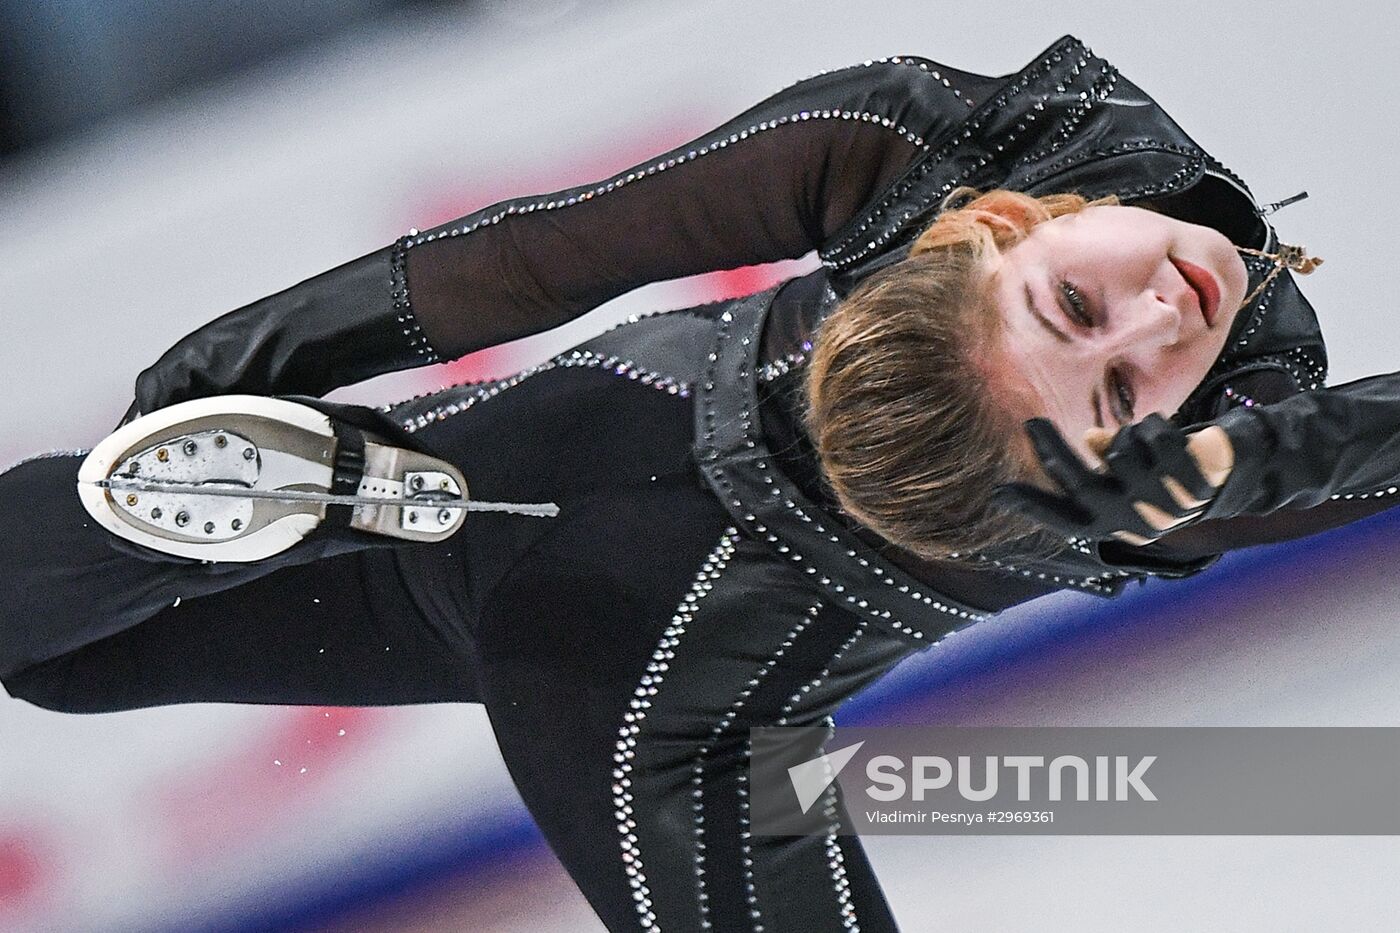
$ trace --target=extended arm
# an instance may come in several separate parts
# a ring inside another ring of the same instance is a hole
[[[1174,577],[1197,572],[1224,551],[1304,536],[1349,523],[1400,503],[1400,373],[1375,376],[1338,386],[1292,394],[1275,402],[1232,409],[1188,434],[1155,415],[1121,429],[1106,448],[1097,448],[1105,463],[1098,470],[1083,462],[1047,420],[1034,419],[1026,424],[1044,471],[1059,491],[1053,492],[1020,482],[997,489],[998,502],[1026,513],[1063,534],[1092,540],[1102,562],[1123,569]],[[1223,438],[1224,458],[1215,453],[1218,439]],[[1198,443],[1214,432],[1210,443]]]
[[[266,299],[227,314],[183,339],[137,380],[137,404],[142,412],[190,397],[228,392],[319,394],[378,374],[431,363],[555,327],[619,294],[648,282],[802,255],[822,246],[922,152],[928,138],[963,117],[966,102],[910,59],[848,68],[800,81],[702,137],[604,180],[548,194],[504,201],[399,241]]]
[[[1215,421],[1227,432],[1235,452],[1235,466],[1199,522],[1166,534],[1148,549],[1153,553],[1186,557],[1216,554],[1226,550],[1301,537],[1352,522],[1400,504],[1400,372],[1373,376],[1341,385],[1300,393],[1270,404],[1231,409]]]

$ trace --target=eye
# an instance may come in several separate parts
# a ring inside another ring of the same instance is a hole
[[[1089,313],[1085,302],[1079,291],[1070,282],[1062,280],[1059,284],[1061,293],[1066,298],[1066,310],[1069,316],[1078,323],[1085,327],[1092,327],[1095,322]]]
[[[1110,395],[1119,416],[1125,421],[1130,422],[1134,420],[1135,397],[1128,379],[1121,370],[1113,370],[1110,374]]]

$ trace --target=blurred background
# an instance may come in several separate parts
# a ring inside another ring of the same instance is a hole
[[[90,448],[126,411],[135,375],[182,335],[220,314],[381,246],[412,227],[425,228],[507,197],[547,192],[603,177],[701,134],[797,79],[871,58],[912,53],[980,74],[1010,74],[1064,33],[1074,33],[1160,102],[1198,142],[1248,181],[1262,204],[1309,190],[1312,195],[1272,218],[1282,237],[1328,259],[1302,286],[1319,311],[1332,354],[1332,383],[1399,369],[1389,210],[1397,202],[1394,62],[1399,14],[1388,7],[1180,3],[1131,8],[1100,0],[1072,4],[695,0],[668,5],[617,0],[320,0],[213,3],[196,0],[0,0],[0,464],[45,450]],[[283,708],[209,704],[91,716],[51,713],[0,695],[0,931],[585,931],[602,929],[546,848],[511,786],[480,708],[453,704],[385,709]],[[1113,725],[1398,725],[1400,510],[1323,536],[1232,555],[1193,581],[1141,587],[1112,602],[1065,594],[1008,613],[908,662],[846,707],[837,721]],[[1388,837],[1049,837],[873,837],[867,847],[905,930],[1393,930],[1400,842]],[[810,259],[647,286],[547,334],[336,392],[336,397],[382,403],[458,381],[512,374],[627,316],[750,291],[810,267]]]

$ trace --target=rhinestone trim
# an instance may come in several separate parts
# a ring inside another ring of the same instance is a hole
[[[816,76],[838,73],[859,68],[867,68],[881,64],[894,64],[915,67],[938,81],[958,98],[963,100],[968,107],[975,107],[974,101],[967,97],[933,66],[938,63],[916,56],[891,56],[878,59],[867,60],[858,64],[835,69],[827,69],[817,72]]]
[[[813,690],[820,687],[829,675],[834,664],[843,657],[868,630],[869,620],[856,617],[856,630],[833,653],[824,666],[813,678],[802,685],[789,698],[780,711],[780,715],[775,724],[779,726],[787,726],[799,703]],[[834,725],[829,717],[826,723]]]
[[[1116,587],[1111,584],[1105,585],[1099,581],[1114,580],[1133,576],[1123,571],[1109,570],[1099,574],[1080,577],[1042,572],[1023,568],[975,552],[950,555],[956,557],[967,557],[1024,577],[1077,588],[1099,595],[1115,595]],[[781,359],[769,362],[759,368],[759,382],[766,382],[799,368],[806,362],[805,353],[788,353]],[[1066,541],[1073,549],[1088,556],[1095,556],[1084,539],[1073,538]],[[811,352],[811,341],[803,341],[804,351]]]
[[[1030,164],[1049,157],[1065,145],[1089,110],[1098,102],[1110,96],[1116,85],[1119,75],[1114,67],[1105,62],[1101,76],[1095,80],[1088,91],[1079,91],[1079,102],[1067,111],[1054,131],[1048,144],[1031,154],[1018,159],[1018,164]],[[1082,57],[1070,70],[1071,78],[1078,76],[1087,63]],[[1056,92],[1063,93],[1067,90],[1066,84],[1062,82],[1056,85]]]
[[[719,356],[718,349],[726,344],[735,316],[733,311],[727,310],[720,315],[715,349],[710,352],[697,413],[703,451],[697,451],[697,462],[716,485],[722,489],[721,500],[737,509],[745,508],[725,470],[718,464],[719,452],[714,442],[718,427],[714,396]],[[851,607],[858,616],[867,615],[883,620],[900,633],[919,641],[925,639],[925,633],[894,617],[889,610],[871,607],[868,600],[846,592],[845,585],[834,581],[756,518],[751,511],[742,516],[746,529],[766,540],[776,552],[801,565],[801,569]],[[745,447],[750,451],[744,459],[758,470],[769,488],[766,500],[778,502],[791,513],[835,544],[843,544],[842,539],[815,520],[775,483],[772,455],[753,453],[757,448],[752,411],[753,397],[746,393],[738,419]],[[889,586],[918,603],[955,618],[976,622],[989,618],[988,614],[957,607],[904,584],[899,584],[881,567],[872,563],[847,546],[846,555]],[[751,360],[745,350],[737,374],[738,385],[747,385]],[[773,288],[750,297],[738,307],[747,308],[770,299]],[[760,313],[752,318],[761,325],[763,317]]]
[[[1379,498],[1394,495],[1400,490],[1399,486],[1391,485],[1367,492],[1357,493],[1338,493],[1330,495],[1328,500],[1361,500]]]
[[[1291,347],[1282,354],[1284,363],[1300,386],[1309,391],[1319,389],[1325,381],[1327,373],[1326,366],[1317,359],[1306,347]]]
[[[422,364],[436,363],[441,359],[423,332],[411,306],[405,270],[405,254],[409,237],[404,235],[395,242],[390,255],[391,279],[391,292],[396,318],[411,349],[422,358]]]
[[[432,391],[420,393],[397,401],[379,406],[379,412],[390,413],[409,405],[452,390],[476,386],[486,386],[511,377],[504,377],[501,379],[468,380],[444,386]],[[665,310],[633,314],[584,342],[584,346],[589,341],[624,326],[636,323],[640,320],[660,314],[683,313],[690,309],[679,309],[675,311]],[[726,299],[711,304],[723,303]]]
[[[849,933],[859,933],[859,923],[850,894],[850,887],[844,864],[844,856],[840,848],[837,830],[839,826],[836,810],[836,787],[828,766],[824,761],[828,779],[824,794],[823,813],[828,822],[829,830],[825,838],[825,850],[843,926]],[[858,619],[856,630],[841,644],[818,674],[792,695],[781,710],[777,725],[786,725],[799,702],[825,681],[836,662],[847,653],[868,629],[868,620]],[[834,720],[828,715],[823,722],[828,730],[834,729]]]
[[[1242,405],[1245,407],[1253,407],[1257,404],[1254,399],[1233,389],[1233,386],[1225,385],[1223,392],[1232,405]]]
[[[658,693],[686,628],[695,618],[699,601],[709,593],[732,557],[739,539],[739,532],[734,526],[728,526],[696,575],[690,589],[682,599],[656,647],[624,714],[613,756],[615,764],[612,791],[623,865],[642,929],[659,933],[660,929],[653,907],[636,829],[632,775],[638,741],[647,712]]]
[[[758,381],[762,383],[766,383],[786,374],[794,369],[801,367],[807,360],[807,355],[812,349],[812,341],[802,341],[802,352],[790,352],[779,359],[768,362],[759,367],[757,371]]]
[[[1270,307],[1279,279],[1275,278],[1264,290],[1256,301],[1247,327],[1230,349],[1229,354],[1236,354],[1247,346],[1253,336],[1259,329]],[[1252,271],[1263,272],[1271,268],[1273,264],[1268,260],[1252,257],[1251,263]]]
[[[1088,149],[1046,165],[1022,177],[1022,185],[1029,187],[1077,165],[1138,151],[1164,152],[1182,156],[1192,160],[1199,160],[1203,154],[1198,149],[1153,139],[1138,139],[1120,142],[1110,146]]]
[[[402,427],[411,434],[430,424],[464,412],[480,401],[488,399],[536,374],[555,368],[584,367],[611,369],[615,374],[679,397],[689,397],[691,389],[690,384],[651,370],[643,369],[633,362],[614,355],[606,356],[586,350],[574,348],[537,365],[528,368],[503,379],[482,383],[465,383],[380,408],[390,414],[414,401],[452,390],[476,387],[475,394],[459,400],[444,403],[401,422]]]
[[[817,119],[838,119],[871,123],[894,131],[908,142],[924,150],[928,148],[922,137],[894,120],[868,111],[843,109],[804,109],[773,119],[760,122],[726,136],[721,136],[679,155],[649,164],[645,169],[639,169],[612,178],[578,194],[567,194],[572,188],[527,204],[510,203],[503,209],[491,214],[482,216],[475,222],[424,235],[414,231],[400,240],[406,250],[436,240],[469,234],[482,227],[496,224],[510,215],[531,213],[541,210],[554,210],[585,202],[634,182],[686,163],[777,127]]]
[[[814,603],[785,635],[781,644],[752,677],[712,730],[706,744],[699,749],[692,768],[692,789],[696,850],[695,854],[697,894],[702,916],[702,929],[712,929],[708,908],[708,893],[705,889],[704,872],[705,851],[703,786],[705,765],[714,745],[732,725],[752,693],[777,665],[796,639],[815,619],[822,609],[822,602]],[[750,844],[747,763],[751,756],[751,742],[745,742],[745,768],[737,775],[740,816],[740,836],[746,901],[749,906],[750,917],[754,922],[753,933],[762,933],[761,912],[758,907]]]
[[[1124,578],[1134,576],[1130,572],[1115,570],[1109,570],[1096,575],[1083,577],[1065,576],[1028,569],[980,554],[975,553],[967,555],[977,561],[989,564],[999,569],[1025,577],[1076,588],[1102,595],[1114,595],[1115,587],[1099,582],[1104,580]],[[1073,549],[1092,556],[1091,552],[1083,548],[1076,547]]]
[[[963,126],[962,132],[951,138],[932,155],[923,157],[921,164],[870,211],[857,228],[835,245],[821,252],[821,260],[829,268],[840,269],[850,265],[880,248],[901,230],[903,223],[924,207],[945,195],[954,187],[970,178],[993,160],[989,153],[984,153],[970,166],[931,195],[924,196],[917,205],[854,253],[846,255],[870,228],[881,222],[891,206],[906,194],[958,147],[963,146],[991,118],[1002,111],[1010,100],[1024,92],[1032,82],[1037,81],[1077,47],[1080,51],[1074,68],[1084,69],[1092,53],[1076,41],[1057,49],[1023,70],[1021,77],[974,113]],[[1005,139],[994,147],[1001,152],[1037,118],[1035,114],[1042,111],[1051,95],[1048,91],[1037,101]]]

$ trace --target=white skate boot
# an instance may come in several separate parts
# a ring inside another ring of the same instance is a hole
[[[348,524],[349,528],[421,542],[441,541],[459,530],[466,515],[467,480],[453,464],[415,450],[394,446],[377,433],[347,424],[307,404],[282,398],[247,395],[226,395],[181,402],[141,416],[117,429],[89,452],[78,473],[78,493],[88,513],[104,528],[123,539],[166,554],[211,561],[253,562],[282,552],[324,525]],[[334,410],[336,404],[307,399]]]

